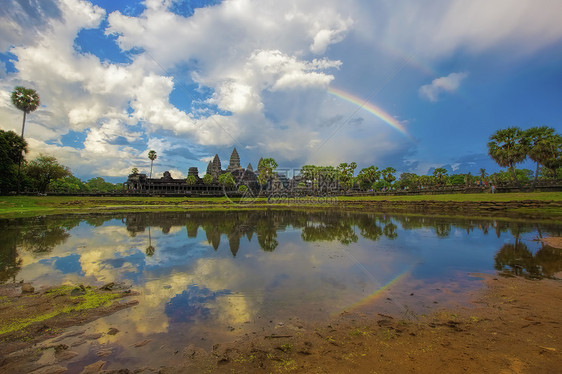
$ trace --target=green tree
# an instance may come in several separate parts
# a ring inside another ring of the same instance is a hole
[[[465,174],[454,174],[450,176],[448,180],[448,184],[453,185],[461,185],[466,184],[467,180],[467,175]]]
[[[483,180],[485,180],[488,175],[485,168],[480,168],[480,178]]]
[[[197,180],[195,176],[194,175],[190,175],[186,178],[186,182],[188,186],[192,186],[196,184]]]
[[[211,185],[213,183],[213,179],[212,175],[206,173],[202,179],[204,184],[207,185]]]
[[[540,127],[534,127],[524,131],[523,142],[526,148],[526,152],[530,159],[536,162],[536,169],[532,189],[533,191],[538,180],[540,165],[546,166],[546,164],[555,164],[557,159],[559,166],[562,159],[561,154],[561,147],[562,143],[560,135],[556,134],[554,129],[544,126]]]
[[[447,170],[444,168],[436,168],[433,173],[433,175],[438,183],[443,185],[447,177]]]
[[[357,166],[355,162],[348,163],[340,163],[337,168],[339,179],[340,184],[344,189],[348,190],[352,188],[354,184],[355,180],[354,176],[354,172]]]
[[[435,184],[435,179],[433,176],[427,175],[423,175],[419,177],[419,181],[421,185],[425,187],[430,186]]]
[[[119,189],[119,186],[106,181],[101,177],[96,177],[89,180],[88,179],[87,185],[90,190],[96,192],[110,192]]]
[[[25,127],[26,115],[36,110],[40,104],[40,100],[39,96],[35,90],[17,86],[12,93],[11,96],[12,103],[20,110],[23,111],[22,138],[24,137],[24,131]]]
[[[366,190],[372,188],[375,182],[380,179],[381,175],[381,171],[377,167],[373,166],[371,166],[362,169],[358,174],[356,179],[358,184],[361,189]]]
[[[157,155],[156,151],[152,150],[151,149],[148,153],[148,157],[151,161],[150,175],[149,178],[152,178],[152,174],[153,164],[154,161],[157,157]]]
[[[219,184],[226,188],[231,188],[235,186],[236,184],[233,177],[231,173],[227,172],[228,173],[221,174],[219,177]]]
[[[70,170],[65,166],[59,164],[55,157],[41,154],[26,166],[25,171],[27,175],[31,180],[31,181],[40,192],[45,193],[51,181],[70,175],[71,175]]]
[[[514,172],[518,182],[523,183],[529,182],[533,176],[533,172],[528,169],[515,169]],[[495,182],[507,183],[513,180],[513,176],[511,172],[505,171],[499,171],[499,172],[492,174],[491,177]]]
[[[313,187],[317,185],[318,171],[317,172],[318,167],[314,165],[303,165],[301,169],[300,173],[302,177],[305,181],[310,181]]]
[[[381,171],[383,178],[389,185],[392,184],[393,181],[397,179],[396,178],[393,174],[397,171],[395,169],[391,167],[387,167]]]
[[[398,181],[397,182],[400,187],[417,188],[419,184],[419,180],[420,180],[419,176],[414,173],[407,173],[407,172],[401,174]]]
[[[240,192],[244,192],[248,191],[248,187],[245,185],[241,185],[238,187],[238,191]]]
[[[517,127],[511,127],[506,129],[500,129],[490,137],[490,141],[488,144],[489,154],[499,166],[508,168],[511,171],[513,179],[520,189],[523,189],[515,173],[515,165],[524,161],[526,157],[526,148],[522,141],[523,133],[521,129]]]
[[[24,134],[26,118],[26,115],[36,110],[40,104],[40,100],[39,96],[35,90],[26,88],[17,85],[11,95],[11,100],[15,107],[24,112],[23,113],[22,131],[21,136],[23,140]],[[21,152],[20,154],[18,164],[18,176],[17,189],[19,194],[20,180],[21,164],[23,156]]]
[[[17,189],[18,179],[18,173],[17,166],[21,156],[27,149],[27,144],[24,139],[13,131],[6,131],[0,130],[0,193],[4,194]]]
[[[138,168],[134,167],[133,167],[131,171],[131,174],[138,174],[139,170]]]
[[[74,193],[81,192],[85,192],[90,190],[87,184],[86,184],[76,177],[72,175],[67,176],[51,181],[48,187],[48,191],[59,192]]]
[[[277,162],[272,158],[263,158],[259,160],[257,172],[258,172],[258,182],[263,186],[267,184],[274,176],[274,171],[278,166]]]

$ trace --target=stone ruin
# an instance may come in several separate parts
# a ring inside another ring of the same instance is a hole
[[[199,174],[197,167],[190,167],[188,171],[188,176],[194,176],[196,181],[193,185],[188,184],[186,178],[173,179],[169,171],[164,171],[162,178],[148,178],[146,174],[130,174],[125,185],[127,190],[132,193],[179,194],[188,194],[195,193],[208,194],[223,193],[224,189],[219,183],[219,177],[226,173],[231,173],[236,184],[233,190],[237,190],[239,186],[245,185],[251,190],[258,189],[257,177],[250,162],[245,169],[240,166],[240,157],[235,147],[231,154],[229,164],[225,171],[222,168],[220,158],[217,153],[207,167],[206,173],[212,176],[213,180],[211,184],[205,184]]]

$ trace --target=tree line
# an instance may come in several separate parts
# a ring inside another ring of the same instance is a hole
[[[17,85],[11,95],[11,100],[14,106],[23,112],[23,119],[21,136],[12,131],[0,130],[0,194],[5,194],[16,191],[19,193],[22,189],[27,191],[31,190],[43,193],[48,191],[57,192],[106,192],[122,190],[122,184],[113,184],[105,181],[100,177],[93,178],[85,182],[73,176],[69,168],[59,163],[54,156],[42,154],[28,162],[23,155],[28,152],[28,145],[24,138],[26,118],[28,114],[36,110],[40,104],[40,98],[35,90],[23,87]]]
[[[488,175],[485,169],[480,169],[479,176],[470,173],[449,175],[445,168],[436,168],[431,175],[419,175],[407,172],[403,173],[397,178],[395,169],[391,167],[380,169],[373,165],[363,168],[355,176],[356,162],[340,163],[337,167],[329,166],[305,165],[300,169],[300,182],[297,187],[321,190],[370,190],[409,189],[450,185],[463,185],[513,182],[522,190],[522,184],[532,181],[531,190],[535,188],[539,177],[547,179],[560,179],[562,175],[562,136],[551,127],[542,126],[523,130],[517,127],[497,130],[490,138],[488,149],[489,156],[508,170]],[[123,187],[122,183],[114,184],[105,181],[100,176],[84,182],[72,175],[68,168],[60,164],[53,156],[41,155],[28,163],[23,157],[27,150],[27,143],[24,138],[26,116],[37,109],[40,104],[40,98],[35,90],[16,86],[11,96],[12,103],[23,112],[23,120],[21,137],[12,131],[0,131],[0,193],[4,194],[22,189],[38,191],[44,193],[48,190],[55,192],[101,192],[120,191]],[[275,170],[279,164],[272,158],[261,158],[258,164],[257,177],[259,184],[263,186],[277,177]],[[201,179],[204,184],[218,183],[226,187],[234,187],[236,183],[231,173],[223,173],[215,181],[211,175],[206,175]],[[521,163],[528,158],[537,164],[535,173],[527,169],[516,169],[516,165]],[[154,160],[158,157],[154,150],[150,150],[147,155],[151,162],[150,173],[151,179]],[[187,176],[186,183],[193,186],[197,181],[194,176]],[[133,167],[132,174],[138,173],[138,169]],[[248,189],[242,185],[238,189]]]
[[[40,154],[35,159],[27,161],[23,155],[27,152],[27,142],[20,136],[13,131],[0,130],[0,194],[6,194],[16,191],[35,191],[41,193],[51,192],[68,193],[79,193],[120,191],[124,188],[122,183],[113,184],[100,177],[92,178],[85,182],[74,176],[69,168],[59,163],[55,157],[48,155]]]
[[[300,173],[302,180],[298,187],[323,190],[336,189],[349,190],[353,189],[364,190],[410,189],[447,186],[445,185],[480,185],[514,183],[522,190],[524,184],[531,184],[530,189],[533,191],[539,179],[562,179],[562,137],[552,128],[543,126],[522,130],[516,126],[496,131],[490,138],[488,145],[489,156],[500,165],[508,169],[489,175],[483,167],[477,175],[466,173],[448,175],[448,171],[444,168],[436,168],[431,175],[419,175],[408,172],[403,173],[397,178],[395,169],[391,167],[380,169],[376,166],[372,165],[362,169],[355,176],[356,162],[342,163],[336,167],[328,166],[306,165],[301,168]],[[528,158],[537,164],[535,172],[528,169],[518,169],[514,167]]]

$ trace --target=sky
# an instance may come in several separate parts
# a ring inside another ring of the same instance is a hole
[[[549,126],[562,133],[562,3],[558,0],[474,0],[470,1],[306,0],[4,0],[0,12],[0,129],[21,132],[22,113],[13,106],[9,97],[15,86],[34,88],[41,97],[41,107],[27,116],[25,137],[29,145],[28,160],[41,153],[53,155],[83,181],[100,175],[111,182],[124,182],[133,167],[148,173],[151,165],[146,153],[153,148],[158,154],[152,175],[159,176],[168,169],[175,178],[185,178],[189,167],[196,166],[203,177],[208,161],[218,153],[225,169],[234,146],[238,150],[243,168],[250,162],[256,168],[259,157],[273,157],[282,169],[297,169],[306,164],[337,166],[341,162],[357,162],[357,171],[372,164],[381,168],[392,166],[399,172],[425,174],[441,166],[453,173],[478,173],[481,167],[492,173],[501,169],[487,156],[487,141],[498,128]]]

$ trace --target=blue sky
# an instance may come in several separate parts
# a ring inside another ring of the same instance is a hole
[[[17,84],[33,88],[41,95],[42,107],[28,116],[25,135],[30,145],[30,158],[40,153],[53,154],[83,180],[100,175],[113,182],[124,181],[132,168],[149,171],[148,149],[156,149],[155,175],[169,169],[175,178],[186,177],[189,166],[197,166],[202,177],[209,159],[217,152],[225,165],[234,146],[239,151],[243,166],[262,157],[274,157],[282,168],[297,168],[304,164],[331,165],[354,161],[362,168],[371,165],[424,174],[441,165],[456,173],[500,170],[487,155],[486,141],[495,130],[511,126],[530,127],[544,124],[561,132],[562,62],[562,3],[557,0],[537,2],[498,0],[403,2],[315,0],[284,1],[262,0],[147,0],[143,1],[81,0],[6,0],[0,11],[0,129],[21,131],[21,113],[10,104],[9,94]],[[336,97],[329,90],[346,93]]]

